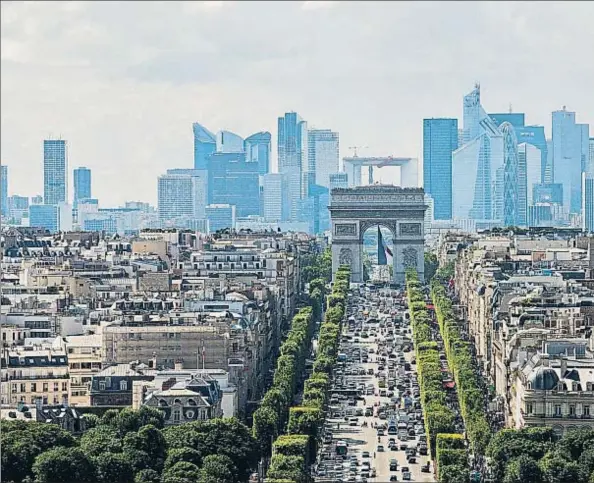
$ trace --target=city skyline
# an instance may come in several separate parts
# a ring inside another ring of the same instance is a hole
[[[505,112],[511,102],[514,112],[525,112],[531,124],[544,125],[547,137],[551,137],[551,112],[565,105],[584,123],[594,124],[594,101],[588,91],[590,65],[570,63],[572,56],[588,46],[587,16],[593,7],[587,4],[568,9],[557,3],[542,3],[538,23],[531,16],[532,6],[521,4],[385,4],[369,10],[358,4],[290,3],[279,5],[215,3],[204,6],[198,3],[139,9],[132,4],[121,8],[122,18],[139,15],[139,31],[162,14],[179,25],[176,32],[159,24],[152,42],[144,47],[134,40],[125,50],[116,45],[130,26],[108,24],[115,31],[114,39],[104,38],[106,25],[112,21],[109,4],[2,4],[2,98],[2,163],[9,167],[9,194],[32,196],[42,192],[42,143],[52,131],[68,141],[70,166],[88,166],[93,172],[93,193],[104,206],[114,206],[132,198],[157,204],[156,178],[169,168],[193,167],[193,145],[190,127],[193,122],[241,133],[272,132],[271,166],[277,170],[276,118],[291,109],[308,121],[308,129],[330,128],[342,137],[340,158],[352,154],[347,146],[366,145],[365,155],[405,155],[422,158],[422,119],[429,117],[460,117],[460,97],[478,79],[491,112]],[[313,40],[304,39],[300,46],[280,35],[288,17],[293,28],[307,27],[316,32],[331,19],[342,25],[369,25],[371,32],[352,28],[318,33]],[[244,40],[222,35],[223,19],[232,26],[248,11],[256,13],[261,31],[240,48]],[[212,37],[204,59],[211,72],[198,70],[195,53],[181,47],[201,30]],[[504,45],[488,37],[504,28],[510,34],[505,43],[514,46],[512,56],[506,56],[507,68],[497,73],[489,62]],[[421,26],[433,29],[430,44],[416,34],[417,43],[404,50],[398,47],[400,39]],[[451,37],[451,30],[466,17],[469,37],[463,42]],[[470,44],[479,42],[487,55],[470,63],[456,61],[475,50]],[[162,54],[155,42],[170,35],[170,53]],[[333,54],[308,48],[313,41],[327,43]],[[61,34],[55,31],[63,20],[77,26]],[[388,22],[402,20],[401,28],[384,33]],[[439,49],[461,49],[461,56],[446,55]],[[571,31],[561,28],[565,15],[573,21]],[[31,84],[42,71],[45,75],[42,87]],[[347,63],[354,44],[359,62]],[[59,46],[74,41],[79,42],[78,51]],[[213,64],[221,52],[229,53],[228,60]],[[31,50],[39,42],[53,52]],[[374,51],[374,56],[358,56],[359,49]],[[257,66],[262,68],[246,77],[247,70]],[[133,178],[138,181],[131,186],[124,181]],[[554,42],[562,33],[565,42]],[[274,35],[279,42],[267,41]]]

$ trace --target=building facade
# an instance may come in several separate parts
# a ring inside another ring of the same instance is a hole
[[[258,171],[261,176],[263,176],[269,173],[271,168],[270,162],[271,150],[271,132],[258,132],[246,138],[244,142],[244,149],[246,153],[247,162],[254,162],[258,164]]]
[[[8,215],[8,167],[5,165],[0,165],[0,213],[3,217]]]
[[[208,166],[208,158],[216,149],[216,136],[205,127],[198,123],[193,123],[192,128],[193,128],[194,148],[194,169],[201,170],[206,170]]]
[[[68,163],[67,142],[64,140],[44,140],[44,203],[47,205],[55,205],[68,201]]]
[[[330,175],[339,171],[339,134],[328,129],[315,129],[308,132],[308,171],[315,173],[314,182],[317,185],[329,188],[330,184]]]
[[[423,153],[424,191],[432,197],[434,203],[433,214],[434,219],[452,219],[452,154],[458,147],[458,119],[423,119]]]

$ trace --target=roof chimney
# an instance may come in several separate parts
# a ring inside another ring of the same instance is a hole
[[[561,358],[561,378],[564,378],[567,371],[567,358],[563,356]]]

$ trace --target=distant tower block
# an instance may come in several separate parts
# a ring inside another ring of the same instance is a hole
[[[418,160],[417,158],[399,158],[388,156],[390,157],[347,157],[343,158],[344,171],[348,174],[349,187],[362,186],[361,173],[361,168],[365,166],[369,167],[369,174],[370,185],[372,182],[373,172],[374,168],[390,167],[395,166],[400,167],[401,179],[400,186],[408,188],[417,188],[420,186]]]

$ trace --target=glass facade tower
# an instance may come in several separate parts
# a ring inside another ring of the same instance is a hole
[[[207,169],[208,162],[208,158],[216,149],[216,136],[202,125],[198,123],[193,123],[194,149],[194,168],[197,169],[203,170]]]
[[[5,165],[1,165],[0,168],[0,211],[3,216],[8,216],[8,167]]]
[[[423,159],[424,187],[425,193],[429,194],[433,200],[434,206],[434,219],[439,220],[452,219],[452,154],[458,147],[458,119],[441,118],[443,119],[423,119]]]
[[[47,205],[56,205],[67,201],[68,169],[67,142],[64,140],[44,140],[44,203]]]
[[[258,132],[246,138],[244,142],[244,148],[248,162],[254,162],[258,163],[259,174],[263,176],[269,173],[271,168],[270,166],[271,146],[271,132]]]
[[[74,206],[76,207],[79,201],[83,199],[88,199],[92,198],[91,185],[91,170],[85,167],[80,167],[74,170]]]
[[[308,133],[307,124],[296,112],[289,112],[278,118],[278,140],[277,144],[278,154],[278,168],[280,173],[286,175],[288,194],[288,215],[290,221],[297,221],[300,216],[300,200],[308,196],[307,189],[311,181],[308,160]]]
[[[328,188],[330,185],[330,174],[338,172],[339,166],[339,134],[328,129],[308,130],[308,171],[314,173],[314,184]]]

